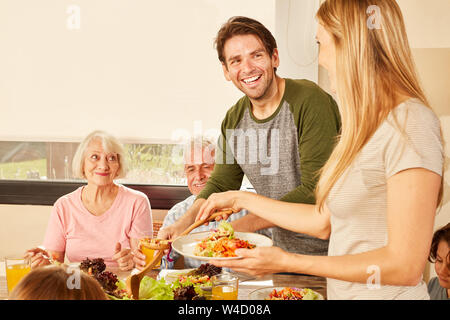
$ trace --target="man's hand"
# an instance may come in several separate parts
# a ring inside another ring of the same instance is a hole
[[[169,226],[160,229],[157,237],[158,239],[167,240],[171,240],[175,239],[184,231],[195,222],[195,218],[202,204],[207,200],[203,199],[197,199],[185,214],[173,224]]]
[[[175,223],[166,227],[160,229],[157,236],[158,239],[166,240],[170,240],[174,239],[185,230],[183,229],[185,229],[178,220]]]
[[[237,200],[243,193],[240,191],[226,191],[228,192],[217,193],[211,194],[207,200],[203,202],[203,203],[199,209],[195,220],[197,221],[206,219],[210,216],[216,211],[223,209],[227,209],[231,208],[235,212],[239,212],[242,208],[236,205]],[[224,214],[216,218],[216,221],[229,219],[229,214]]]

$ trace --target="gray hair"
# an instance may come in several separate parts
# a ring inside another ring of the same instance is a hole
[[[118,156],[119,164],[119,168],[116,179],[125,177],[128,171],[128,167],[126,161],[124,146],[122,144],[118,139],[111,135],[103,131],[98,130],[91,133],[86,137],[83,140],[78,147],[73,158],[72,164],[72,168],[73,176],[77,178],[86,179],[84,172],[84,163],[85,153],[87,148],[92,141],[98,139],[101,141],[103,148],[107,153],[116,153]]]
[[[201,146],[201,150],[207,149],[211,155],[214,150],[215,153],[216,148],[216,144],[211,138],[203,136],[195,136],[190,139],[187,143],[185,143],[183,155],[183,159],[187,159],[186,158],[187,155],[191,155],[192,150],[194,149],[194,153],[195,153]],[[194,154],[194,158],[195,158],[195,154]],[[201,154],[200,157],[201,159]]]

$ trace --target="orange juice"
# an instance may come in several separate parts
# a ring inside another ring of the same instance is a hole
[[[155,253],[155,250],[151,249],[147,247],[141,241],[141,249],[142,253],[146,256],[146,265],[148,265],[152,260]],[[159,261],[155,266],[154,268],[159,268],[161,263],[161,261]]]
[[[229,286],[223,285],[225,286],[216,286],[212,288],[212,300],[237,300],[238,294],[237,288],[233,286]]]
[[[8,291],[11,292],[13,289],[17,284],[25,275],[29,273],[31,269],[29,265],[21,264],[16,264],[14,265],[8,265],[6,268],[6,275]]]

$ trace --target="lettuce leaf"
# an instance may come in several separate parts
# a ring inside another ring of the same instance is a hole
[[[139,294],[139,300],[173,300],[173,293],[171,285],[165,283],[164,278],[158,281],[148,276],[144,276],[140,283]],[[120,279],[116,284],[119,290],[126,290],[126,283]],[[129,296],[125,296],[121,299],[108,294],[108,297],[113,300],[130,300]]]
[[[159,281],[147,276],[144,276],[140,283],[139,296],[140,300],[173,300],[174,297],[172,289],[170,285],[166,283],[164,278],[160,279]]]
[[[119,279],[116,283],[117,287],[117,289],[122,290],[126,290],[126,283],[123,281]]]
[[[317,300],[318,298],[318,296],[313,290],[305,288],[303,292],[304,294],[302,300]]]
[[[219,225],[218,230],[224,232],[229,233],[229,237],[230,239],[234,238],[234,230],[231,224],[228,222],[224,220],[222,220]]]

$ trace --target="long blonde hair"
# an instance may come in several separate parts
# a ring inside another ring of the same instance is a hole
[[[338,143],[327,162],[322,169],[320,178],[316,188],[316,196],[317,204],[321,209],[333,186],[351,164],[357,155],[395,106],[400,95],[418,99],[425,105],[429,107],[429,103],[419,83],[408,40],[401,10],[394,0],[327,0],[321,6],[317,14],[318,20],[331,35],[334,41],[336,52],[336,87],[342,122],[342,132]],[[378,16],[370,16],[371,8],[377,9]]]

